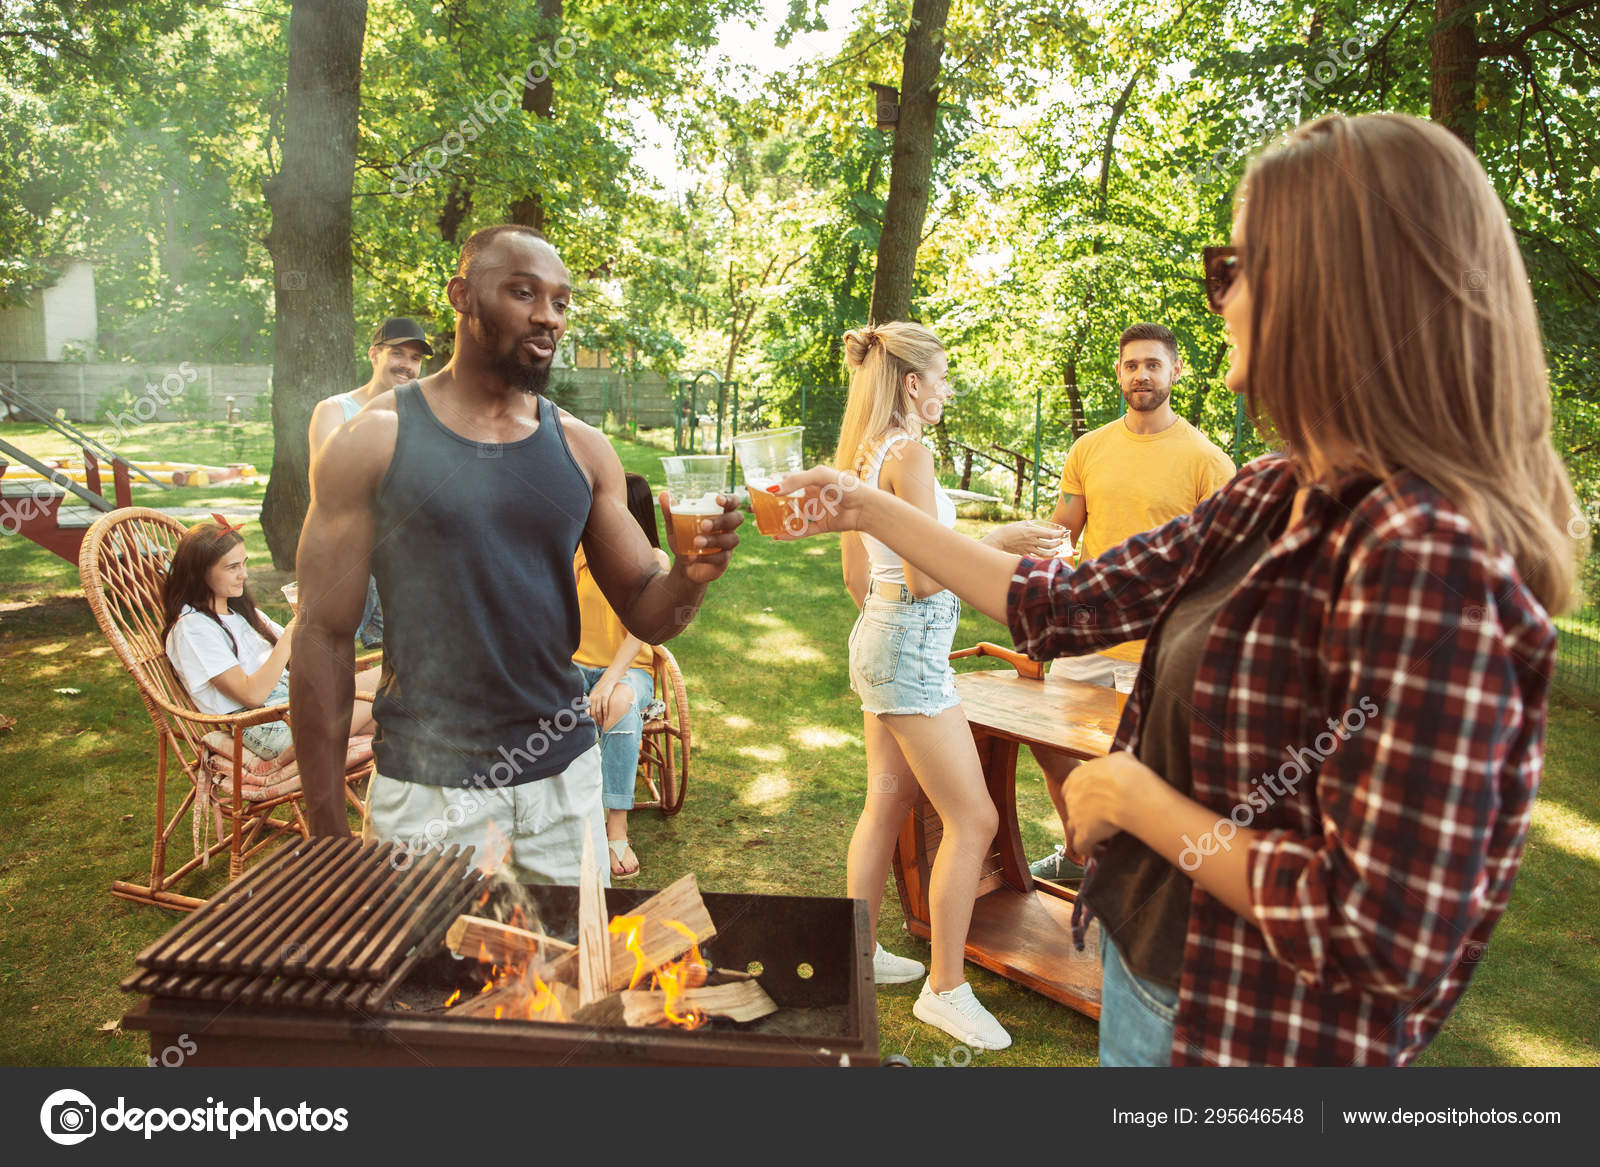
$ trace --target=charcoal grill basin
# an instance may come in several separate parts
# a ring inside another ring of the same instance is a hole
[[[838,898],[707,892],[702,895],[718,933],[704,952],[720,968],[744,969],[759,963],[761,984],[781,1010],[806,1012],[805,1034],[760,1031],[782,1027],[714,1022],[701,1030],[631,1029],[513,1020],[481,1020],[389,1007],[377,1013],[344,1013],[154,996],[146,997],[123,1017],[123,1029],[148,1031],[152,1058],[171,1046],[186,1050],[185,1066],[711,1066],[860,1066],[880,1064],[872,964],[874,946],[864,902]],[[577,889],[564,887],[528,887],[547,931],[561,936],[575,916]],[[654,893],[636,888],[613,888],[606,892],[609,914],[625,913]],[[471,980],[472,972],[443,954],[420,964],[414,976],[419,981],[446,971]]]

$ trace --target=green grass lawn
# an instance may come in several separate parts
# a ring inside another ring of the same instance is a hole
[[[0,540],[0,711],[18,723],[0,734],[0,911],[0,1064],[142,1064],[144,1036],[103,1030],[133,1002],[116,989],[140,948],[170,927],[177,917],[110,897],[109,883],[148,871],[155,745],[149,719],[82,600],[75,568],[14,537]],[[777,544],[748,529],[730,570],[710,591],[695,624],[672,644],[690,688],[695,748],[686,808],[674,819],[640,811],[630,827],[647,886],[658,887],[692,871],[706,890],[843,895],[845,847],[860,807],[865,777],[861,714],[847,683],[846,637],[855,613],[841,583],[836,539]],[[1600,895],[1600,741],[1594,709],[1562,698],[1551,709],[1546,775],[1515,896],[1468,993],[1423,1062],[1438,1065],[1600,1065]],[[973,987],[1016,1038],[1007,1051],[980,1055],[978,1065],[1094,1065],[1095,1025],[1073,1012],[972,966]],[[953,1042],[909,1016],[917,983],[878,993],[882,1048],[927,1066],[950,1055]],[[1019,817],[1029,853],[1046,851],[1058,830],[1030,759],[1019,771]],[[889,881],[879,937],[888,947],[926,961],[927,945],[903,935],[897,897]],[[624,465],[660,485],[659,448],[618,441]],[[252,584],[264,609],[286,619],[274,574],[252,568]],[[966,611],[957,641],[1007,640],[998,624]],[[268,562],[258,524],[244,529],[253,565]],[[234,493],[204,492],[206,498],[260,497],[260,486]],[[151,433],[151,451],[181,435]]]

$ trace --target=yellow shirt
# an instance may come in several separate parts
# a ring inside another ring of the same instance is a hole
[[[610,666],[617,651],[629,634],[603,595],[587,567],[585,552],[580,545],[575,556],[574,566],[581,623],[580,645],[572,660],[583,666],[604,669]],[[629,666],[650,670],[653,666],[652,646],[645,644]]]
[[[1080,534],[1080,563],[1085,563],[1132,537],[1189,512],[1233,477],[1236,470],[1230,458],[1181,416],[1168,428],[1156,434],[1134,434],[1120,417],[1081,437],[1069,450],[1059,492],[1083,497],[1087,515],[1085,528]]]

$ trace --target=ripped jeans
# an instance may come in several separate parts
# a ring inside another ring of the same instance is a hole
[[[630,668],[619,683],[629,685],[635,698],[627,713],[611,728],[600,733],[601,762],[603,779],[602,800],[606,810],[631,810],[634,805],[634,792],[643,728],[642,711],[654,697],[654,682],[650,672],[640,668]],[[602,668],[593,668],[578,664],[587,693],[606,671]],[[601,718],[594,716],[597,729]]]

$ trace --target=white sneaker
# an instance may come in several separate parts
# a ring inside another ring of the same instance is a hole
[[[889,953],[879,944],[876,949],[873,961],[874,979],[876,985],[890,985],[908,983],[922,977],[926,970],[923,964],[914,960]]]
[[[942,993],[934,993],[929,982],[925,982],[921,993],[913,1008],[914,1017],[942,1030],[968,1045],[981,1050],[1001,1050],[1011,1045],[1011,1037],[995,1018],[976,998],[968,983],[964,982],[955,989]]]

